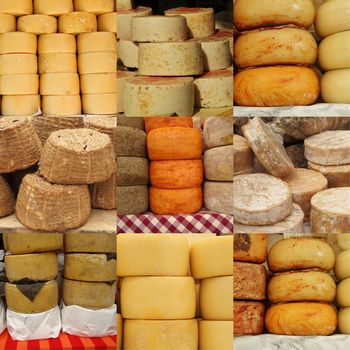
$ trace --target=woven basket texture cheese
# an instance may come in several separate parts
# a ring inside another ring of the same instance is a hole
[[[115,33],[117,33],[117,13],[115,12],[111,13],[110,13],[98,16],[97,20],[98,22],[98,31],[105,31]]]
[[[109,94],[116,93],[117,89],[117,75],[114,73],[97,73],[95,74],[86,74],[80,75],[80,79],[81,91],[82,94]],[[119,102],[118,104],[118,111],[119,109]]]
[[[267,254],[267,234],[257,234],[252,235],[244,234],[234,234],[234,261],[239,261],[255,263],[262,263],[266,260]]]
[[[38,113],[39,109],[41,105],[40,96],[39,94],[35,95],[8,95],[2,96],[1,101],[1,111],[3,116],[31,116]]]
[[[97,22],[96,15],[91,13],[85,12],[73,12],[59,16],[58,21],[58,32],[62,33],[75,34],[97,31]]]
[[[38,70],[37,59],[36,55],[32,54],[4,54],[0,56],[0,75],[13,74],[36,74]]]
[[[233,193],[234,191],[232,182],[223,182],[209,181],[205,181],[204,186],[204,204],[205,208],[211,211],[232,215],[234,211],[233,204]]]
[[[10,187],[5,178],[1,175],[0,176],[0,217],[2,217],[7,216],[13,213],[15,208],[15,200],[14,195]]]
[[[233,321],[215,321],[199,320],[199,341],[203,349],[212,349],[219,348],[222,350],[231,350],[233,347],[233,338],[232,334],[233,326]]]
[[[117,112],[117,98],[116,93],[103,93],[99,94],[82,94],[82,109],[84,114],[99,115],[115,115]]]
[[[82,11],[94,13],[97,15],[102,14],[113,12],[115,9],[115,1],[113,0],[74,0],[74,7],[75,11]]]
[[[117,126],[116,144],[117,146],[116,155],[121,157],[126,156],[140,157],[145,158],[147,157],[146,140],[146,133],[142,130],[133,127],[125,126]],[[117,124],[119,121],[119,116],[118,118]],[[132,120],[134,118],[128,118]]]
[[[209,149],[214,147],[223,146],[229,145],[233,143],[232,137],[233,123],[232,118],[228,117],[211,117],[205,120],[203,131],[204,133],[204,143],[206,148]]]
[[[39,14],[55,16],[59,16],[63,14],[67,14],[68,13],[73,12],[73,0],[49,0],[51,1],[43,0],[34,0],[34,13]]]
[[[2,95],[30,95],[37,94],[39,90],[39,78],[37,74],[9,74],[0,76],[0,91]]]
[[[51,16],[35,14],[36,15],[29,15],[20,17],[17,22],[17,30],[22,32],[33,33],[38,35],[43,34],[57,33],[57,20],[55,17]]]
[[[16,31],[16,17],[13,15],[12,14],[0,13],[0,33],[4,33]]]
[[[230,146],[225,146],[213,148],[204,152],[204,158],[205,176],[207,180],[218,181],[232,181],[233,177],[233,149],[232,145],[228,145]]]
[[[117,157],[117,173],[116,171],[117,185],[120,186],[128,186],[147,185],[149,182],[149,163],[148,159],[144,158],[134,157]]]
[[[0,4],[0,13],[8,13],[17,16],[28,15],[33,13],[33,1],[31,0],[19,0],[15,1],[11,0],[2,0]]]
[[[144,122],[145,124],[145,129],[146,133],[148,133],[154,129],[165,127],[188,127],[192,128],[193,126],[193,122],[192,117],[152,117],[148,118],[145,118]]]
[[[116,190],[117,206],[117,214],[120,215],[136,214],[140,214],[144,212],[148,209],[149,203],[149,199],[148,188],[145,184],[144,186],[117,186]]]
[[[248,301],[234,301],[234,335],[255,335],[263,333],[264,325],[265,309],[264,304],[260,302]]]
[[[51,53],[76,53],[77,48],[76,47],[76,43],[75,36],[71,34],[57,33],[52,34],[43,34],[38,37],[38,55],[44,54]]]
[[[114,34],[109,32],[95,32],[91,33],[85,33],[77,35],[77,43],[78,53],[80,54],[92,52],[116,52],[117,48],[117,41]]]
[[[32,33],[14,32],[11,32],[0,35],[0,54],[13,53],[23,53],[36,54],[37,48],[37,40],[36,35]]]
[[[81,102],[80,95],[58,95],[56,96],[42,96],[42,110],[44,115],[49,116],[72,116],[81,114]]]
[[[322,100],[327,103],[342,103],[346,104],[350,103],[349,91],[350,87],[350,68],[346,68],[342,69],[337,69],[328,71],[322,76],[321,81],[321,90]]]
[[[76,55],[72,53],[47,53],[45,54],[40,54],[38,60],[39,70],[39,74],[52,73],[77,73],[77,62]]]

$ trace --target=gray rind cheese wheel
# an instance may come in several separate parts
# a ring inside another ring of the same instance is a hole
[[[233,213],[233,205],[232,207],[233,199],[233,189],[232,182],[222,182],[204,181],[204,204],[205,208],[211,211],[232,215]]]
[[[233,138],[232,134],[233,130],[233,117],[211,117],[204,121],[204,126],[203,130],[205,147],[208,149],[215,147],[224,146],[229,145],[233,143]]]
[[[328,71],[322,76],[321,81],[321,93],[323,101],[327,103],[339,103],[350,104],[350,96],[349,92],[350,88],[350,68],[345,68],[343,69],[337,69]]]
[[[148,209],[149,198],[148,193],[148,186],[117,186],[117,215],[140,214],[144,212]]]
[[[117,157],[140,157],[144,158],[147,156],[146,143],[146,133],[142,130],[131,127],[125,126],[117,126],[117,151],[116,153]]]
[[[117,126],[121,126],[135,128],[142,130],[144,130],[145,129],[143,117],[135,117],[129,118],[131,117],[126,117],[118,115],[117,118]]]
[[[0,176],[0,217],[4,217],[7,216],[11,214],[15,211],[15,198],[11,188],[10,187],[5,178],[1,175]]]
[[[227,146],[217,147],[205,151],[204,156],[204,160],[205,176],[207,180],[218,181],[232,181],[233,177],[233,148],[232,144]]]
[[[254,118],[242,127],[242,132],[248,141],[256,156],[268,172],[272,175],[278,177],[282,177],[288,174],[294,167],[284,147],[280,143],[277,137],[265,123],[259,118]]]
[[[270,175],[257,173],[259,174],[238,175],[234,177],[233,195],[233,213],[236,221],[248,225],[270,225],[281,221],[291,214],[292,210],[292,198],[290,190],[287,184],[281,180]]]
[[[254,165],[254,155],[252,150],[247,140],[243,137],[239,135],[233,135],[233,155],[234,159],[233,161],[234,171],[234,175],[238,175],[250,173],[253,171]]]
[[[148,159],[144,158],[134,157],[117,157],[117,186],[124,186],[147,185],[149,182],[149,163]]]

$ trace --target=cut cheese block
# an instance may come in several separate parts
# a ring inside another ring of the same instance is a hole
[[[231,29],[226,29],[218,30],[213,37],[220,38],[224,38],[228,40],[229,44],[231,57],[231,61],[233,61],[233,57],[234,53],[233,54],[234,49],[233,48],[233,43],[234,31],[231,27]]]
[[[189,245],[185,235],[174,235],[142,234],[138,235],[134,234],[121,234],[117,236],[117,254],[118,258],[117,271],[117,276],[121,277],[128,276],[186,276],[188,272],[189,262]]]
[[[177,16],[179,15],[185,17],[189,32],[190,38],[203,38],[211,36],[215,34],[215,29],[214,10],[211,8],[196,8],[180,7],[164,11],[166,16]]]
[[[110,32],[117,33],[117,13],[115,12],[111,12],[113,13],[109,13],[98,16],[98,20],[97,18],[98,24],[98,31],[105,31]]]
[[[86,74],[80,75],[80,79],[81,91],[82,94],[109,94],[116,93],[117,89],[117,77],[115,73],[97,73],[95,74]]]
[[[138,349],[149,350],[160,349],[165,350],[170,350],[176,347],[182,350],[196,350],[198,345],[198,327],[197,320],[189,320],[125,320],[124,325],[123,350],[130,350]]]
[[[45,74],[41,74],[40,79],[40,94],[44,96],[55,96],[74,95],[78,95],[80,92],[79,75],[76,73],[47,73]]]
[[[181,16],[166,17],[168,16],[144,16],[142,17],[133,17],[131,25],[131,40],[135,42],[162,42],[179,41],[183,41],[187,40],[188,36],[186,23],[186,19]]]
[[[19,0],[15,1],[11,0],[2,0],[0,4],[0,13],[8,13],[16,16],[20,16],[30,14],[34,13],[33,12],[33,1],[31,0]]]
[[[148,159],[144,158],[134,157],[117,157],[117,185],[120,186],[148,185],[149,181],[149,163]]]
[[[304,143],[305,147],[305,157],[310,161],[317,164],[322,165],[339,165],[350,164],[350,130],[334,130],[330,131],[325,131],[307,138]]]
[[[215,147],[221,146],[232,145],[233,141],[233,117],[210,117],[204,121],[204,126],[203,130],[204,136],[204,142],[206,149],[209,149]]]
[[[122,115],[118,115],[117,118],[117,125],[126,127],[138,129],[143,131],[145,128],[144,118],[140,117],[133,117],[133,118],[121,116]],[[145,133],[144,136],[146,137]]]
[[[346,278],[338,284],[337,288],[336,299],[338,305],[342,307],[349,307],[350,305],[350,299],[349,295],[350,287],[350,278]]]
[[[72,12],[59,16],[58,21],[58,32],[62,33],[75,34],[90,32],[97,31],[97,22],[96,15],[91,13],[83,12]]]
[[[350,233],[350,187],[339,187],[322,191],[314,195],[311,200],[311,211],[310,215],[311,231],[313,233]]]
[[[34,13],[37,14],[49,15],[54,16],[58,16],[72,12],[73,12],[73,0],[53,0],[49,1],[45,0],[34,0]]]
[[[108,180],[101,182],[93,184],[90,188],[91,199],[91,203],[93,208],[101,209],[105,209],[109,210],[116,209],[117,204],[116,191],[116,182],[117,184],[116,174],[113,174]]]
[[[233,215],[233,186],[232,182],[221,182],[205,181],[204,186],[204,205],[207,209],[215,212],[228,214]]]
[[[183,76],[198,75],[203,73],[204,65],[203,55],[200,43],[190,41],[186,41],[184,42],[173,42],[151,43],[139,43],[139,54],[138,58],[139,64],[139,75],[160,76]]]
[[[294,166],[289,157],[285,149],[281,144],[277,136],[260,118],[256,117],[242,127],[242,132],[248,141],[256,156],[265,168],[271,175],[282,178],[293,170]]]
[[[136,75],[136,73],[135,72],[127,71],[118,71],[116,77],[115,77],[117,85],[116,84],[117,94],[117,112],[119,113],[123,113],[124,111],[124,99],[123,95],[125,90],[125,80]],[[83,79],[84,75],[82,75],[81,78],[81,87],[83,94]],[[89,84],[89,87],[94,88],[91,86],[95,86],[95,84]],[[109,73],[112,74],[114,73]]]
[[[137,43],[127,40],[122,40],[122,39],[118,41],[118,65],[119,63],[126,67],[131,68],[138,68],[138,57],[139,47]]]
[[[293,203],[298,204],[304,212],[305,218],[309,218],[311,203],[311,199],[313,195],[327,188],[327,181],[326,177],[319,173],[311,170],[299,168],[294,168],[285,178],[284,176],[283,181],[287,183],[290,189],[292,196]]]
[[[287,184],[281,180],[270,175],[258,173],[258,174],[239,175],[234,177],[233,188],[234,195],[233,198],[233,213],[237,222],[248,225],[268,225],[276,223],[286,218],[292,211],[292,199],[291,192]]]
[[[58,302],[58,286],[56,281],[53,280],[45,283],[25,284],[15,284],[5,283],[5,289],[6,301],[8,309],[15,312],[25,314],[31,314],[45,312],[57,306]]]
[[[37,56],[34,54],[4,54],[0,56],[0,75],[13,74],[36,74],[38,69],[37,60]]]
[[[38,41],[38,55],[44,54],[51,53],[76,53],[76,43],[75,36],[71,34],[57,33],[52,34],[43,34],[39,36]]]
[[[117,10],[124,9],[132,9],[133,7],[133,1],[131,0],[119,0],[116,5]]]
[[[33,95],[38,94],[39,88],[39,78],[37,74],[9,74],[5,75],[2,75],[0,79],[0,90],[2,95]]]
[[[120,215],[136,214],[140,214],[144,212],[148,209],[148,186],[117,186],[116,190],[117,202],[117,214]]]
[[[5,258],[5,267],[7,279],[11,282],[38,281],[47,281],[55,279],[57,275],[58,271],[57,258],[56,253],[47,253],[30,254],[16,255],[7,255]]]
[[[192,128],[193,126],[193,122],[192,117],[151,117],[147,118],[144,118],[145,129],[146,133],[148,133],[154,129],[168,127],[188,127]]]
[[[234,262],[233,267],[233,274],[234,278],[233,283],[233,295],[234,299],[253,300],[264,300],[266,297],[266,271],[263,265],[254,264],[243,262]]]
[[[80,11],[94,13],[97,15],[102,14],[113,12],[115,8],[114,5],[115,1],[113,0],[74,0],[74,7],[75,11]]]
[[[204,158],[205,176],[207,180],[218,181],[232,181],[233,177],[233,145],[228,145],[230,146],[225,146],[213,148],[204,152]]]
[[[233,82],[232,73],[230,70],[221,70],[217,71],[212,71],[205,74],[199,77],[194,80],[195,92],[195,106],[198,107],[210,108],[231,107],[233,104],[233,87],[232,80]]]
[[[147,154],[146,145],[146,133],[142,130],[133,127],[123,126],[117,126],[117,148],[116,155],[120,157],[141,157],[146,158]],[[117,122],[119,125],[119,117]]]
[[[169,116],[174,115],[185,116],[189,116],[193,114],[194,104],[194,89],[193,78],[188,77],[184,78],[137,77],[133,77],[124,82],[125,89],[123,93],[124,103],[124,112],[126,116]]]
[[[7,95],[2,97],[1,102],[1,109],[2,115],[7,116],[31,116],[39,112],[40,106],[40,95]]]
[[[234,335],[255,335],[263,333],[264,325],[265,309],[264,304],[260,302],[248,301],[234,301]]]
[[[308,161],[308,168],[315,171],[319,172],[327,178],[329,188],[340,187],[350,187],[350,164],[343,165],[329,166],[324,166]]]
[[[134,17],[143,16],[148,16],[152,14],[152,8],[140,6],[134,9],[120,9],[118,10],[116,15],[117,19],[117,26],[116,30],[117,36],[118,39],[122,39],[131,40],[132,20]]]
[[[78,53],[80,54],[92,52],[116,52],[117,48],[117,41],[114,34],[109,32],[95,32],[91,33],[85,33],[77,35],[77,45]]]
[[[20,17],[17,22],[17,30],[22,32],[33,33],[38,35],[43,34],[48,34],[57,32],[57,21],[56,17],[44,15],[37,14],[33,15],[29,15]]]
[[[343,103],[347,104],[350,103],[350,97],[349,93],[350,85],[350,67],[345,69],[333,70],[327,72],[322,76],[321,81],[321,93],[323,101],[327,103]]]
[[[347,308],[341,308],[338,312],[338,326],[340,333],[345,334],[350,334],[350,307],[345,307]]]
[[[233,321],[215,321],[199,320],[199,350],[212,350],[220,348],[222,350],[233,350]]]
[[[36,35],[32,33],[14,32],[5,33],[0,35],[0,54],[15,53],[21,53],[36,54],[37,48],[37,40]]]
[[[15,198],[13,192],[11,188],[4,177],[0,174],[0,217],[4,217],[9,215],[13,213],[14,212],[15,204]],[[4,236],[6,234],[3,234],[3,238]],[[5,238],[4,241],[5,243]]]
[[[77,73],[77,61],[75,53],[46,53],[44,54],[40,54],[38,60],[39,70],[39,74],[54,73]]]
[[[256,234],[249,235],[247,234],[234,234],[234,256],[233,254],[234,261],[239,261],[257,263],[259,264],[265,262],[267,255],[267,234]]]
[[[121,287],[120,291],[122,318],[133,319],[156,320],[177,320],[194,318],[195,314],[196,296],[195,283],[192,277],[148,277],[124,277],[121,282]]]
[[[215,277],[202,280],[200,286],[200,305],[202,318],[206,320],[221,320],[225,321],[229,320],[233,320],[233,301],[232,297],[233,287],[233,276],[226,276],[224,277]]]
[[[78,54],[78,68],[80,74],[99,73],[116,73],[117,59],[117,52],[89,52],[91,53]]]
[[[84,114],[103,115],[113,115],[117,113],[117,100],[116,93],[108,93],[104,94],[82,94],[82,109]]]
[[[117,313],[117,329],[116,327],[117,333],[117,350],[121,350],[121,348],[123,340],[123,321],[121,315]]]
[[[115,302],[116,288],[116,283],[96,283],[75,281],[64,279],[63,282],[63,301],[65,305],[76,305],[81,307],[95,310],[100,309],[112,307]]]
[[[335,266],[334,271],[336,278],[340,281],[346,278],[350,278],[350,249],[347,249],[339,254],[336,258],[336,262]]]
[[[239,135],[233,135],[233,164],[234,170],[233,174],[238,175],[250,173],[253,171],[254,165],[254,154],[250,146],[248,140],[243,137]]]
[[[81,114],[81,102],[80,95],[61,95],[59,96],[42,96],[42,110],[44,115],[58,115],[62,116],[73,115],[77,115]]]
[[[196,241],[192,243],[190,251],[190,257],[191,271],[192,275],[196,280],[200,280],[212,277],[229,276],[233,274],[232,262],[233,250],[233,235],[228,235],[226,236],[221,236],[211,237]]]
[[[12,14],[0,13],[0,33],[4,33],[17,31],[16,30],[16,17],[13,15]]]

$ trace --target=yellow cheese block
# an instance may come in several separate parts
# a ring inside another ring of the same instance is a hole
[[[116,93],[117,89],[117,77],[116,73],[98,73],[96,74],[84,74],[80,75],[80,80],[81,90],[82,94],[109,94]]]
[[[196,320],[192,319],[193,320],[164,320],[160,321],[156,320],[124,320],[124,350],[134,350],[138,349],[149,350],[171,350],[175,349],[188,350],[198,350],[198,324]]]
[[[72,12],[67,14],[61,15],[58,19],[58,31],[61,33],[76,34],[88,32],[92,32],[97,30],[97,22],[96,15],[91,13],[83,12]]]
[[[68,13],[73,12],[73,0],[53,0],[47,1],[49,0],[34,0],[34,13],[55,16],[60,16],[60,15]]]
[[[199,350],[233,350],[233,321],[215,321],[199,320]]]
[[[25,53],[36,54],[37,48],[37,39],[36,35],[32,33],[14,32],[8,32],[10,33],[5,33],[0,36],[0,54],[13,53]]]
[[[4,33],[17,31],[16,30],[16,17],[13,15],[12,14],[0,13],[0,33]]]
[[[0,13],[8,13],[16,16],[20,16],[30,14],[34,13],[33,12],[33,7],[32,0],[15,0],[17,1],[11,0],[4,0],[0,1]]]
[[[162,277],[124,277],[121,281],[121,288],[120,292],[122,316],[128,319],[161,320],[174,320],[189,319],[195,317],[196,298],[195,283],[192,277]]]
[[[48,115],[77,115],[81,114],[81,100],[80,95],[61,95],[59,96],[42,96],[42,108],[43,114]]]
[[[117,52],[89,52],[91,53],[79,54],[78,57],[78,69],[80,74],[99,73],[115,73],[117,70]]]
[[[74,35],[70,34],[58,33],[52,34],[43,34],[38,37],[38,54],[53,53],[76,53],[76,40]]]
[[[94,52],[117,52],[117,42],[116,37],[114,33],[106,32],[94,32],[92,33],[82,33],[77,36],[77,43],[78,53],[80,54]]]
[[[131,9],[133,8],[133,4],[132,0],[118,0],[117,3],[117,7],[118,11],[120,9]]]
[[[123,321],[121,316],[118,312],[117,315],[117,350],[121,350],[123,334]]]
[[[44,54],[40,54],[38,58],[39,74],[51,73],[77,73],[77,59],[75,53],[46,53]]]
[[[98,31],[105,31],[110,32],[117,33],[117,13],[115,12],[111,13],[110,13],[98,16]]]
[[[72,95],[76,95],[80,93],[79,75],[76,73],[48,73],[46,74],[41,74],[40,79],[40,94],[46,96],[53,96]]]
[[[3,95],[34,95],[38,93],[39,89],[39,79],[37,74],[10,74],[6,75],[2,75],[0,78],[0,93]]]
[[[37,56],[33,54],[23,54],[15,53],[13,54],[6,54],[0,55],[0,75],[13,74],[36,74],[38,70],[37,60]]]
[[[2,115],[7,116],[30,116],[35,114],[38,112],[41,105],[40,97],[39,93],[35,95],[10,95],[2,96],[1,103],[1,109]]]
[[[94,13],[98,15],[112,12],[116,9],[114,5],[115,1],[113,0],[75,0],[74,2],[74,6],[76,11],[82,11]]]
[[[103,115],[116,114],[117,112],[117,98],[116,93],[111,93],[107,94],[82,94],[82,105],[83,113],[88,114],[99,114]]]
[[[187,276],[189,265],[189,244],[185,236],[165,234],[164,235],[144,234],[140,235],[130,234],[117,235],[117,254],[118,258],[117,271],[117,276]]]
[[[8,279],[11,283],[14,282],[26,280],[35,281],[48,281],[56,278],[58,271],[57,258],[56,253],[50,252],[49,253],[45,253],[13,255],[9,255],[5,257],[5,267],[6,275]]]
[[[17,30],[22,32],[33,33],[38,35],[41,34],[46,34],[53,33],[57,32],[57,20],[55,17],[51,16],[35,14],[36,15],[29,15],[20,17],[17,22]]]
[[[19,285],[7,283],[5,285],[6,304],[9,310],[20,313],[29,314],[44,312],[54,308],[58,303],[58,286],[56,280],[52,280],[45,283],[29,284]]]

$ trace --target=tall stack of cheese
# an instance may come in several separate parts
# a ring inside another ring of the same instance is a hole
[[[321,67],[325,72],[321,80],[321,92],[323,101],[329,103],[350,103],[349,88],[350,90],[350,55],[349,51],[350,35],[350,25],[348,19],[350,12],[350,3],[346,0],[331,0],[323,4],[317,9],[315,23],[315,29],[318,35],[322,40],[319,47],[319,51],[318,60]]]
[[[265,267],[261,264],[265,262],[267,254],[267,236],[263,234],[234,234],[233,273],[234,279],[233,283],[234,289],[234,334],[238,336],[241,335],[249,335],[262,334],[264,327],[264,322],[265,308],[262,301],[266,299],[266,272]]]
[[[268,254],[268,266],[273,275],[268,284],[268,298],[273,305],[266,312],[265,324],[269,333],[277,334],[306,336],[327,335],[333,334],[337,326],[337,313],[335,308],[332,304],[336,294],[336,286],[334,280],[327,272],[333,269],[335,257],[332,247],[325,241],[313,238],[303,237],[294,237],[277,241],[271,248]],[[348,296],[348,290],[343,294]]]

